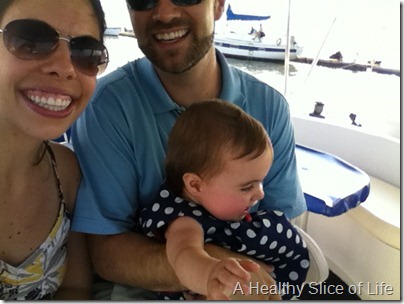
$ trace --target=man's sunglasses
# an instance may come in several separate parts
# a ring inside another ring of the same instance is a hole
[[[3,42],[8,51],[19,59],[28,60],[36,60],[45,58],[55,51],[60,40],[64,40],[69,43],[71,60],[75,68],[86,75],[93,76],[100,74],[106,69],[109,60],[107,50],[103,43],[89,36],[85,36],[73,37],[61,34],[45,22],[31,19],[20,19],[12,21],[6,25],[4,29],[0,29],[0,31],[3,35]]]
[[[155,7],[158,1],[159,0],[127,0],[127,2],[130,8],[136,11],[142,11],[151,9]],[[174,5],[181,6],[190,6],[198,4],[202,2],[202,0],[171,0],[171,1]]]

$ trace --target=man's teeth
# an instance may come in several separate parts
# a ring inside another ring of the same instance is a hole
[[[57,97],[59,98],[51,97],[42,97],[35,95],[28,95],[28,98],[36,104],[41,107],[54,111],[60,111],[64,110],[69,106],[71,102],[71,98],[63,98]]]
[[[171,40],[182,37],[188,32],[185,30],[179,30],[179,31],[167,33],[160,34],[156,34],[156,39],[161,40]]]

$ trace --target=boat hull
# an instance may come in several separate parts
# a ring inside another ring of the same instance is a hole
[[[216,48],[220,50],[225,56],[247,59],[270,60],[276,60],[282,61],[285,59],[286,45],[279,42],[282,40],[278,40],[278,42],[270,43],[255,41],[249,36],[249,40],[245,39],[235,39],[223,37],[216,37],[214,41]],[[295,44],[290,47],[290,59],[296,59],[302,52],[303,48]]]
[[[119,35],[121,31],[121,27],[109,27],[105,30],[104,35],[109,36],[117,36]]]

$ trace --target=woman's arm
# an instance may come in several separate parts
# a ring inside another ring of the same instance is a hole
[[[67,268],[63,283],[55,295],[55,300],[85,300],[92,299],[92,286],[93,276],[90,257],[86,240],[85,235],[77,232],[70,232],[68,239],[67,252]]]

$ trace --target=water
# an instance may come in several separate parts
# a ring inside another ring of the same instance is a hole
[[[302,56],[313,58],[320,54],[320,58],[326,59],[331,54],[339,50],[344,56],[344,61],[355,60],[360,63],[374,59],[382,61],[382,67],[400,69],[400,2],[396,0],[354,0],[350,1],[334,0],[300,0],[292,1],[291,18],[291,31],[304,49]],[[325,104],[323,114],[326,121],[347,126],[351,125],[349,114],[354,112],[357,116],[356,121],[364,131],[390,135],[400,139],[400,77],[372,72],[355,72],[316,66],[310,71],[312,65],[292,62],[290,66],[286,95],[294,115],[307,115],[313,111],[315,102],[320,101]],[[284,64],[276,63],[229,59],[231,64],[259,78],[284,94],[285,87]],[[143,56],[134,38],[120,36],[116,38],[107,37],[106,44],[110,53],[111,61],[107,73],[129,61]],[[110,26],[131,27],[124,0],[103,0],[103,5],[106,10],[107,21]],[[288,1],[273,1],[265,7],[271,16],[270,23],[263,27],[269,35],[273,27],[282,32],[285,23],[287,11],[286,5]],[[242,8],[240,0],[226,1],[232,4],[233,11]],[[250,5],[245,13],[253,13]],[[221,20],[216,27],[225,26]],[[323,42],[328,33],[328,38]]]

